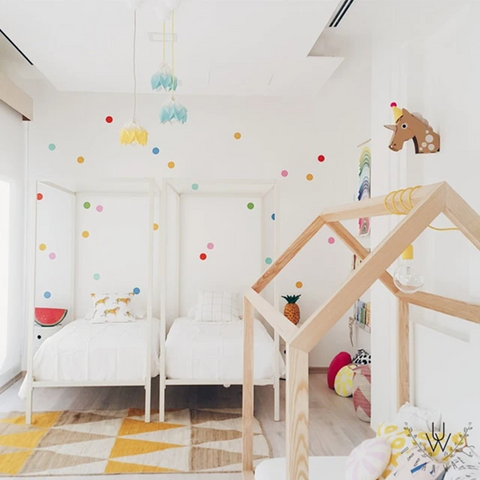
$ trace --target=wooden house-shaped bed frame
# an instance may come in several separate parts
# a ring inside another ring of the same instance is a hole
[[[401,254],[429,225],[441,212],[480,250],[480,216],[446,183],[446,182],[409,190],[412,209],[378,246],[370,254],[340,222],[356,218],[389,215],[392,211],[385,205],[390,196],[378,197],[326,210],[316,218],[244,295],[244,371],[243,396],[243,478],[254,479],[253,466],[253,319],[255,310],[262,314],[268,323],[280,333],[287,345],[286,410],[286,463],[288,480],[308,480],[309,420],[309,403],[308,354],[362,294],[366,292],[377,279],[398,299],[398,347],[397,388],[399,406],[409,400],[409,303],[480,324],[480,306],[424,292],[405,294],[398,289],[387,269]],[[364,262],[351,275],[337,292],[311,315],[299,329],[259,295],[263,290],[325,224]],[[394,210],[403,211],[399,198],[390,195]]]

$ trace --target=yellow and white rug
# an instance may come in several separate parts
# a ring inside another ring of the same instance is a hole
[[[204,409],[192,410],[186,409],[167,412],[165,423],[158,423],[158,413],[152,416],[152,423],[146,424],[143,420],[144,410],[129,409],[116,411],[110,410],[81,412],[71,411],[59,411],[34,414],[32,425],[25,425],[24,413],[16,412],[0,415],[0,476],[79,475],[136,473],[231,472],[241,471],[242,431],[241,412],[237,409]],[[255,419],[254,456],[256,463],[271,456],[269,446],[259,423]]]

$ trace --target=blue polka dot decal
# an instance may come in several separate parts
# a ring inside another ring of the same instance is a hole
[[[51,292],[47,291],[45,291],[43,296],[45,297],[43,298],[49,299],[51,296]]]
[[[133,293],[136,295],[140,294],[140,289],[137,287],[136,286],[133,290]]]
[[[152,152],[154,155],[158,155],[160,151],[158,147],[154,147],[152,150]]]
[[[271,218],[273,220],[275,220],[276,216],[275,218],[275,213],[272,213]]]

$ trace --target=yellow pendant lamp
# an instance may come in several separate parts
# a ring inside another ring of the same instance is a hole
[[[148,133],[139,123],[136,118],[136,102],[137,98],[136,79],[136,36],[137,22],[136,11],[137,5],[132,5],[134,10],[133,21],[133,82],[134,86],[133,93],[134,98],[133,107],[133,115],[132,120],[126,123],[120,133],[120,143],[123,145],[139,145],[146,146],[148,139]]]

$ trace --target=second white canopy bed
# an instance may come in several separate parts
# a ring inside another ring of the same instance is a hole
[[[243,323],[240,304],[238,315],[211,315],[208,296],[214,294],[219,298],[213,301],[214,308],[220,308],[218,302],[233,302],[241,296],[250,279],[264,270],[276,255],[278,229],[275,214],[278,204],[278,191],[274,181],[235,181],[229,180],[207,181],[165,180],[162,186],[162,222],[170,227],[163,231],[162,278],[168,278],[168,282],[163,282],[161,303],[162,307],[161,322],[160,392],[159,397],[160,422],[164,420],[166,387],[178,385],[241,385],[243,376]],[[279,335],[274,331],[272,336],[258,318],[255,322],[255,386],[274,386],[274,420],[280,419],[280,378],[286,371],[279,349]],[[269,293],[277,308],[279,297],[275,283]],[[235,218],[233,229],[228,216],[229,210]],[[250,234],[247,246],[238,242]],[[197,310],[202,306],[207,309],[203,314]]]

